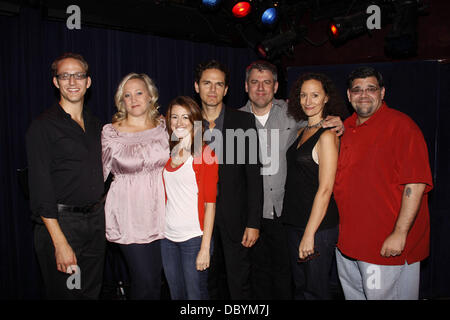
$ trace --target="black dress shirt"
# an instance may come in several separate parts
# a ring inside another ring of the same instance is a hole
[[[83,115],[85,132],[57,102],[33,121],[26,135],[26,145],[28,161],[29,175],[30,204],[34,221],[42,223],[40,216],[48,218],[58,218],[57,203],[77,206],[84,206],[97,202],[102,196],[104,189],[101,154],[101,123],[84,106]]]

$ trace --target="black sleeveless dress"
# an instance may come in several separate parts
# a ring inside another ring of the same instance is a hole
[[[319,165],[312,159],[312,151],[321,135],[328,128],[321,128],[316,132],[310,138],[297,149],[298,144],[304,132],[302,132],[293,144],[289,148],[286,155],[287,161],[287,175],[285,187],[285,192],[283,204],[282,219],[283,223],[300,228],[305,228],[309,219],[315,196],[319,186]],[[328,229],[337,226],[339,221],[338,211],[336,203],[332,194],[328,207],[327,212],[318,230]]]

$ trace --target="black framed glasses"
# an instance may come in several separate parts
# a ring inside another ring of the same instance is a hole
[[[380,88],[372,86],[365,89],[360,88],[358,87],[352,88],[350,89],[350,93],[354,95],[360,95],[364,93],[364,92],[367,94],[372,94],[378,91]]]
[[[65,73],[57,75],[55,76],[60,80],[68,80],[73,76],[75,80],[82,80],[87,78],[87,73],[80,72],[78,73],[69,74],[71,73]]]
[[[304,263],[310,261],[315,258],[319,257],[320,255],[319,250],[318,252],[315,248],[313,253],[302,259],[300,258],[298,258],[297,263]]]

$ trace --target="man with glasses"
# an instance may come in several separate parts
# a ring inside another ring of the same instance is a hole
[[[91,83],[91,79],[88,74],[88,64],[80,54],[66,53],[52,63],[53,83],[60,93],[60,100],[33,121],[27,133],[26,142],[29,172],[30,204],[33,215],[35,248],[42,273],[48,299],[97,299],[101,290],[105,245],[105,235],[104,214],[102,197],[104,189],[101,153],[101,124],[84,105],[84,96]]]
[[[429,255],[429,227],[428,192],[433,188],[427,148],[421,129],[406,115],[388,107],[384,101],[385,91],[382,75],[371,67],[362,67],[353,71],[348,78],[348,98],[356,112],[344,122],[347,131],[342,137],[334,193],[340,216],[340,233],[336,252],[339,276],[346,299],[358,300],[367,299],[419,299],[420,262]]]

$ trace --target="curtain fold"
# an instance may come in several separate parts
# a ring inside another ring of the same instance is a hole
[[[164,113],[168,102],[177,95],[185,95],[194,96],[193,72],[197,63],[214,58],[229,66],[232,73],[230,80],[230,88],[226,102],[232,107],[241,107],[247,102],[244,90],[245,68],[249,63],[257,58],[253,51],[245,49],[230,48],[164,38],[143,34],[81,26],[81,30],[68,30],[64,22],[45,21],[39,10],[23,7],[18,16],[0,16],[0,36],[2,43],[0,50],[0,101],[2,108],[2,115],[0,119],[0,171],[0,299],[38,299],[42,297],[42,283],[33,249],[32,232],[28,202],[21,192],[15,170],[26,166],[25,143],[24,139],[26,131],[32,120],[58,98],[57,93],[52,83],[50,68],[51,62],[62,53],[70,51],[82,54],[89,63],[93,86],[88,90],[87,103],[94,113],[105,123],[110,122],[115,110],[113,97],[117,86],[123,76],[130,72],[146,73],[154,80],[159,91],[160,112]]]

